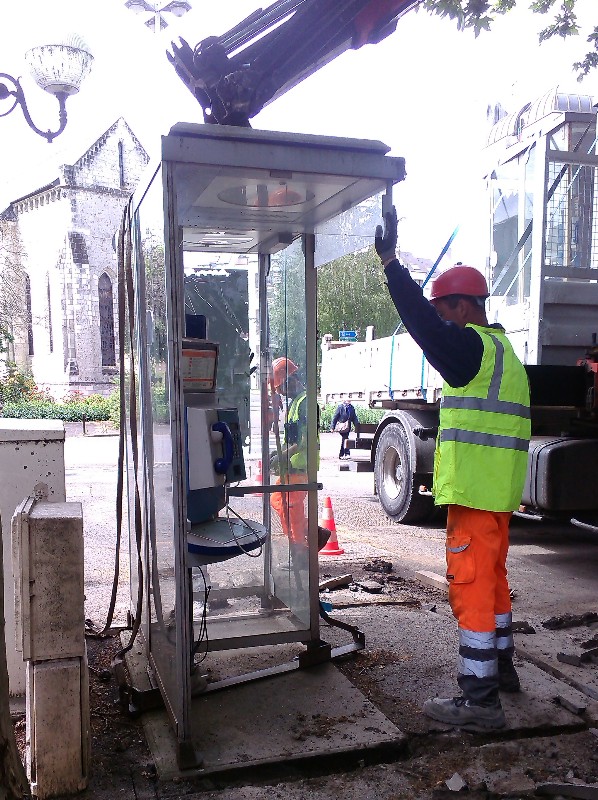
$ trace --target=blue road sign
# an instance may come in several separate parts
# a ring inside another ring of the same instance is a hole
[[[345,331],[339,331],[339,341],[357,341],[357,331],[349,331],[343,330]]]

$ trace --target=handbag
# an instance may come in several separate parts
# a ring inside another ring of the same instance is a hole
[[[349,433],[350,427],[350,423],[348,420],[344,422],[337,422],[335,426],[334,431],[341,434]]]

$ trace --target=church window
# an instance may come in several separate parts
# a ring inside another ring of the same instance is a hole
[[[28,348],[28,354],[32,357],[34,354],[33,330],[32,321],[32,313],[31,290],[31,284],[29,276],[25,274],[25,291],[26,313]]]
[[[124,188],[126,184],[125,183],[124,160],[124,146],[122,141],[118,141],[118,146],[119,173],[120,184],[120,188]]]
[[[98,285],[101,349],[102,367],[116,366],[115,349],[113,295],[112,283],[106,272],[100,276]]]
[[[50,279],[48,274],[47,277],[47,294],[48,316],[49,345],[49,349],[52,354],[53,351],[53,336],[52,317],[51,298]]]

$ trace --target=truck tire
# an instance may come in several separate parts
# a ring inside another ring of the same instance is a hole
[[[376,448],[374,473],[377,493],[384,511],[393,521],[407,524],[424,521],[432,516],[434,509],[433,497],[418,494],[420,481],[412,471],[408,440],[403,426],[398,423],[389,423],[382,432]]]

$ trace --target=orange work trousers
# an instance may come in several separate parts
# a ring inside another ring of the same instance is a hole
[[[305,500],[307,496],[307,491],[295,491],[297,492],[272,493],[270,501],[272,507],[279,516],[283,531],[290,541],[297,544],[307,544],[308,528],[308,523],[305,511]],[[308,477],[306,473],[294,473],[277,478],[276,484],[284,483],[293,484],[304,484],[308,482]]]
[[[509,542],[509,523],[513,513],[485,511],[449,504],[446,537],[447,577],[449,584],[449,603],[460,628],[477,632],[490,632],[495,630],[495,615],[510,613],[511,604],[506,565]]]

